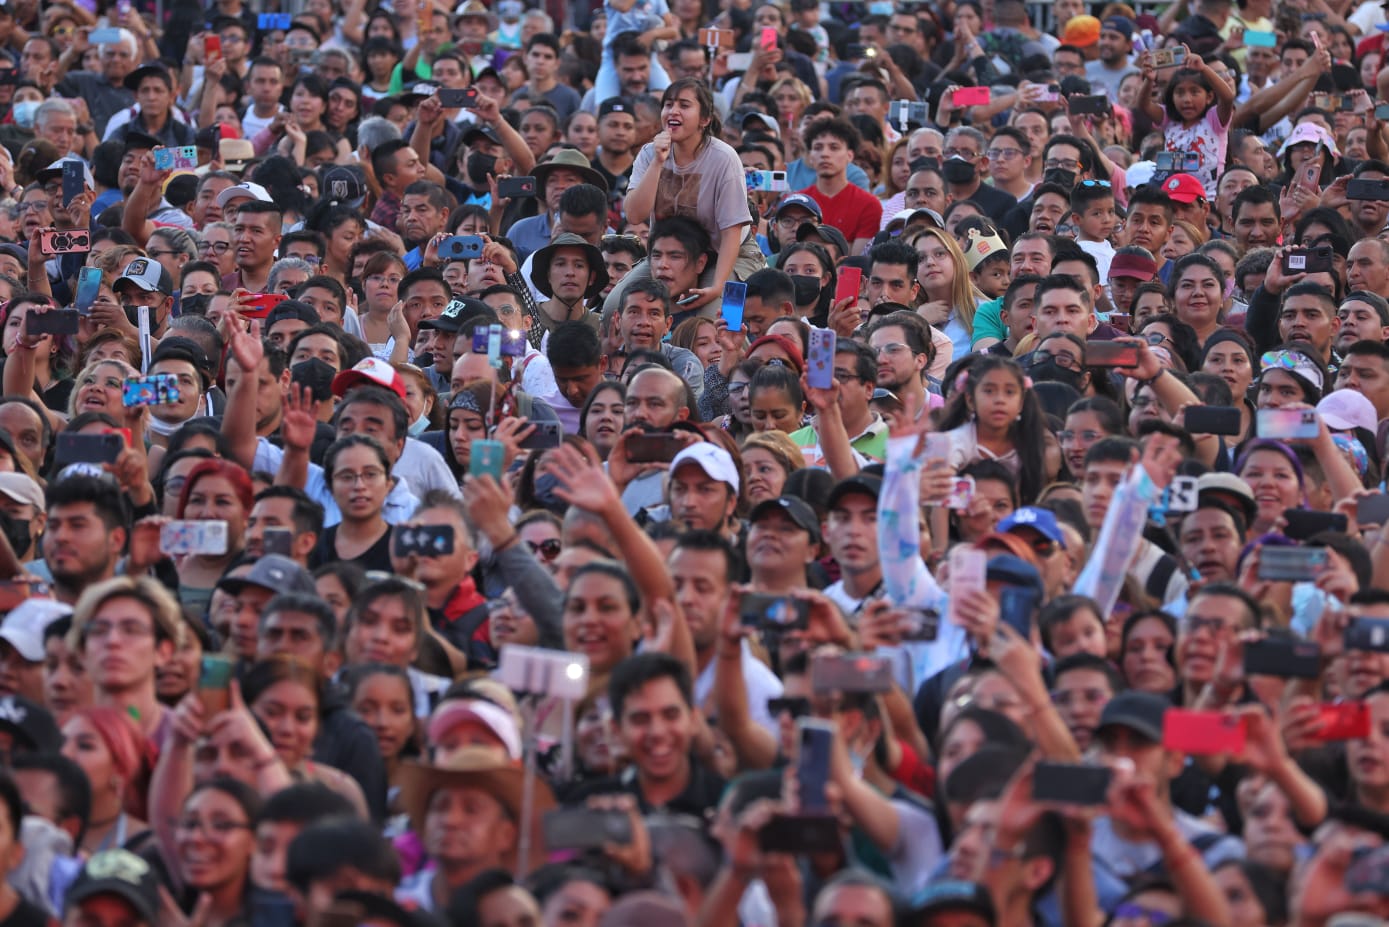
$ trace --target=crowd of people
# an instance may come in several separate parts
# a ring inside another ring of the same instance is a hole
[[[1176,0],[1156,15],[1123,2],[627,0],[577,3],[309,0],[278,12],[236,0],[2,0],[0,41],[0,927],[343,927],[628,927],[1361,927],[1389,924],[1389,89],[1386,8],[1379,0]]]

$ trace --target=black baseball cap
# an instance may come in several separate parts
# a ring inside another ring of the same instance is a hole
[[[748,522],[750,526],[772,512],[781,512],[796,525],[809,533],[813,543],[817,544],[821,543],[821,528],[819,520],[814,511],[808,503],[794,496],[782,496],[765,500],[755,506],[749,514]]]

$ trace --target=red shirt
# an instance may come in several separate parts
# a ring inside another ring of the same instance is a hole
[[[820,192],[814,184],[799,192],[809,195],[820,205],[823,215],[822,223],[839,229],[851,245],[858,239],[872,239],[880,230],[882,214],[882,204],[878,199],[858,186],[850,183],[837,195],[830,197]]]

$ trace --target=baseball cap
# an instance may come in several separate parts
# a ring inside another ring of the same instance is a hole
[[[359,204],[366,194],[366,190],[361,178],[357,172],[346,166],[332,166],[323,172],[320,179],[320,188],[325,199],[347,205]]]
[[[1243,513],[1247,521],[1252,520],[1257,513],[1257,505],[1250,487],[1246,481],[1233,473],[1225,472],[1209,472],[1197,477],[1198,501],[1204,501],[1208,498],[1232,506]]]
[[[799,207],[810,211],[818,222],[822,220],[823,213],[819,203],[807,194],[799,193],[793,193],[784,197],[776,207],[775,215],[779,217],[782,212],[791,207]]]
[[[0,245],[0,254],[6,254],[21,262],[22,265],[27,266],[28,254],[27,247],[23,245],[15,243],[5,243]]]
[[[939,913],[960,911],[977,913],[991,924],[996,923],[996,913],[991,895],[987,888],[975,882],[951,879],[941,879],[925,885],[911,901],[912,922],[920,924],[929,916]]]
[[[375,357],[368,357],[349,370],[338,373],[332,383],[332,391],[335,396],[342,397],[354,386],[365,384],[381,386],[395,393],[404,401],[406,394],[406,387],[403,379],[397,371],[387,362]]]
[[[502,144],[500,138],[494,129],[489,126],[479,126],[475,124],[472,128],[468,129],[464,134],[462,140],[464,145],[470,146],[476,143],[479,139],[489,141],[499,145]]]
[[[1120,33],[1127,39],[1132,38],[1135,28],[1133,21],[1123,16],[1110,16],[1103,21],[1102,26],[1102,30],[1108,30]]]
[[[888,222],[886,228],[890,229],[895,224],[900,223],[904,225],[910,222],[915,218],[923,214],[930,218],[937,228],[944,228],[944,218],[936,211],[927,207],[918,207],[914,209],[904,209],[895,214]]]
[[[99,851],[88,859],[67,891],[64,900],[64,909],[70,911],[84,901],[99,895],[114,895],[127,902],[136,912],[139,920],[151,924],[157,923],[161,909],[159,891],[160,880],[147,861],[126,849],[116,848]]]
[[[1032,588],[1042,591],[1042,580],[1040,572],[1033,564],[1014,554],[1001,552],[990,557],[987,563],[986,580],[1000,582],[1010,585]]]
[[[247,586],[256,586],[267,589],[275,593],[300,593],[316,595],[316,586],[310,574],[296,562],[280,554],[267,554],[259,558],[245,576],[227,577],[219,581],[217,588],[235,595]]]
[[[52,754],[60,751],[65,740],[52,714],[44,707],[22,696],[16,695],[0,696],[0,731],[8,732],[30,750],[37,753]]]
[[[248,198],[269,203],[274,201],[265,187],[250,181],[245,181],[222,190],[217,197],[217,205],[225,210],[228,204],[234,200]]]
[[[184,361],[192,365],[199,373],[205,388],[211,382],[215,373],[206,353],[201,345],[189,338],[180,336],[172,336],[162,339],[150,358],[151,366],[165,359]]]
[[[1018,509],[999,523],[996,530],[1005,533],[1017,528],[1029,528],[1035,530],[1064,549],[1066,545],[1065,537],[1054,514],[1050,510],[1036,506],[1027,506]]]
[[[705,440],[682,449],[671,462],[669,473],[674,475],[681,466],[687,463],[693,463],[704,471],[706,475],[717,481],[727,483],[736,494],[740,487],[740,479],[738,470],[727,450]]]
[[[113,290],[118,292],[123,282],[129,282],[146,292],[157,292],[163,295],[172,295],[174,288],[172,277],[159,261],[141,257],[129,262],[113,285]]]
[[[599,107],[597,117],[600,122],[605,116],[614,112],[632,114],[633,110],[633,106],[631,100],[625,97],[618,96],[605,99]]]
[[[490,702],[480,699],[451,699],[440,705],[430,719],[427,733],[430,744],[438,744],[444,735],[455,726],[470,721],[480,724],[496,736],[502,743],[511,759],[519,761],[522,757],[521,737],[515,719],[509,711]]]
[[[742,118],[741,129],[746,132],[751,128],[764,130],[773,135],[780,136],[780,129],[775,119],[769,115],[761,112],[749,112]]]
[[[1346,389],[1338,389],[1327,395],[1317,404],[1316,409],[1331,430],[1344,431],[1359,428],[1375,433],[1378,427],[1378,418],[1374,405],[1363,394]]]
[[[1206,196],[1204,185],[1195,177],[1186,173],[1178,173],[1170,176],[1163,182],[1162,189],[1173,201],[1188,205],[1199,199],[1204,200]]]
[[[72,156],[66,156],[53,162],[46,168],[36,173],[36,180],[40,183],[45,183],[58,177],[63,173],[65,162],[74,161],[82,164],[86,184],[90,187],[95,188],[95,182],[91,170],[82,159]]]
[[[291,299],[280,303],[267,314],[264,325],[264,330],[268,332],[279,322],[286,319],[296,319],[312,325],[320,323],[321,319],[314,307],[300,301]]]
[[[1126,691],[1116,695],[1105,705],[1097,731],[1110,726],[1121,726],[1129,729],[1156,743],[1161,742],[1164,714],[1171,705],[1170,700],[1153,693],[1137,691]]]
[[[48,599],[31,598],[22,602],[8,614],[0,625],[0,638],[10,643],[23,659],[30,663],[40,663],[44,658],[44,630],[55,621],[73,614],[73,608],[63,603]]]
[[[480,314],[485,314],[492,311],[486,304],[472,297],[452,298],[441,314],[437,318],[422,320],[417,327],[422,330],[435,330],[456,334],[461,331],[467,319]]]
[[[782,496],[764,500],[753,508],[748,517],[749,525],[755,524],[760,519],[773,512],[781,512],[797,526],[808,532],[813,543],[818,544],[821,539],[821,528],[819,520],[809,504],[794,496]]]
[[[159,139],[142,131],[132,130],[127,133],[125,140],[124,153],[143,150],[152,150],[163,146],[163,142]]]
[[[1157,266],[1154,259],[1135,254],[1117,254],[1110,260],[1109,277],[1131,277],[1143,282],[1151,281],[1157,274]]]
[[[855,493],[869,496],[875,499],[879,497],[882,484],[881,478],[873,475],[859,473],[842,480],[835,484],[829,493],[826,504],[826,510],[833,509],[838,502],[844,497]]]
[[[840,255],[846,257],[850,256],[851,252],[848,242],[843,232],[834,226],[819,224],[803,223],[797,230],[796,239],[799,243],[814,237],[818,237],[836,247],[839,251]]]
[[[23,472],[5,472],[0,474],[0,493],[13,501],[33,506],[36,511],[44,511],[46,503],[43,490],[33,479]]]
[[[1088,15],[1078,15],[1070,19],[1065,25],[1062,37],[1062,44],[1084,47],[1098,42],[1101,30],[1101,23],[1098,18]]]

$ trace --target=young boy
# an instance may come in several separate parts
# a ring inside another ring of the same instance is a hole
[[[1109,240],[1117,225],[1118,221],[1113,193],[1109,183],[1104,181],[1085,180],[1076,186],[1071,195],[1071,220],[1077,231],[1077,242],[1083,250],[1092,255],[1099,266],[1100,279],[1107,280],[1109,264],[1115,252]]]
[[[970,229],[965,248],[965,256],[970,272],[971,279],[979,290],[992,300],[1004,295],[1010,283],[1010,254],[1002,239],[996,234],[984,235],[975,229]]]

